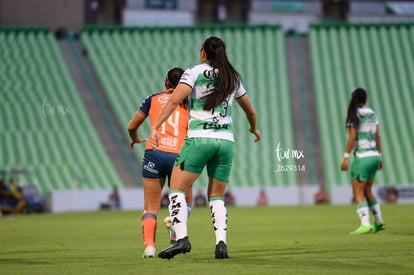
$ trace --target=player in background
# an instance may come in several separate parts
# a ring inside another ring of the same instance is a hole
[[[141,219],[141,226],[145,249],[143,256],[145,258],[151,258],[155,257],[156,249],[155,240],[157,224],[157,215],[160,208],[160,201],[161,193],[167,177],[170,183],[171,176],[171,172],[179,151],[182,146],[188,127],[188,100],[183,99],[177,106],[165,122],[161,125],[159,134],[160,142],[158,147],[154,150],[151,140],[147,142],[142,165],[142,169],[144,196],[144,210]],[[128,124],[129,135],[131,139],[130,144],[132,150],[135,143],[141,143],[146,141],[138,135],[137,130],[149,115],[151,126],[156,121],[161,110],[166,103],[176,87],[183,72],[181,68],[176,67],[169,70],[166,77],[165,82],[166,91],[153,94],[147,97],[142,103],[139,109]],[[188,203],[192,200],[191,188],[186,194]]]
[[[227,58],[225,43],[219,37],[209,37],[203,42],[200,52],[200,64],[190,68],[185,71],[177,87],[154,124],[152,128],[151,138],[154,146],[161,146],[161,139],[162,125],[182,100],[190,96],[190,103],[189,128],[186,140],[175,163],[173,170],[169,196],[170,202],[169,209],[173,225],[176,231],[177,242],[159,253],[159,257],[169,259],[180,253],[190,252],[191,248],[187,232],[187,209],[185,205],[185,191],[190,189],[206,165],[209,180],[207,193],[216,240],[215,258],[228,258],[226,238],[227,228],[227,210],[223,200],[232,164],[234,143],[232,117],[232,106],[234,98],[245,113],[250,126],[250,132],[256,136],[255,141],[259,141],[261,136],[259,131],[256,127],[256,113],[241,82],[241,78]]]
[[[347,113],[346,124],[348,131],[348,137],[344,157],[340,169],[344,171],[348,169],[349,157],[353,149],[354,157],[351,168],[351,174],[353,194],[357,209],[357,213],[361,221],[361,226],[350,234],[363,234],[373,232],[377,232],[384,229],[384,224],[381,213],[380,205],[376,199],[372,192],[372,188],[377,170],[382,169],[381,146],[378,119],[373,110],[366,106],[367,100],[367,93],[363,88],[358,88],[353,91],[349,104]],[[374,224],[371,226],[369,214],[370,210],[374,217]]]

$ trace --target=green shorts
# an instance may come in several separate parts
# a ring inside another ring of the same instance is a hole
[[[379,167],[380,163],[380,158],[376,156],[372,156],[374,157],[367,157],[361,158],[355,157],[352,164],[351,171],[351,179],[353,180],[357,179],[361,182],[365,182],[364,183],[368,180],[373,180]]]
[[[175,162],[175,166],[179,166],[183,170],[194,173],[201,174],[205,166],[207,166],[207,172],[208,176],[217,180],[222,181],[227,183],[229,178],[232,164],[234,144],[232,141],[222,139],[210,138],[186,138],[180,153]]]

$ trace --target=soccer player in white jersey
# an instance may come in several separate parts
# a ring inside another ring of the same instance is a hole
[[[250,128],[250,132],[255,135],[255,142],[259,141],[261,136],[260,132],[256,127],[256,113],[241,82],[241,78],[227,58],[225,43],[219,37],[208,37],[203,43],[200,52],[200,64],[190,68],[185,71],[178,85],[153,126],[151,136],[154,148],[159,146],[158,129],[180,102],[185,98],[190,97],[189,126],[186,140],[175,163],[173,170],[169,196],[170,201],[169,210],[176,233],[177,242],[162,251],[157,255],[161,258],[169,259],[180,253],[190,252],[191,248],[187,232],[187,211],[185,201],[185,190],[191,187],[206,165],[209,178],[208,189],[207,193],[216,240],[215,259],[228,258],[226,237],[227,227],[227,211],[224,201],[224,195],[232,164],[234,139],[232,128],[232,114],[233,100],[235,99],[246,115]]]
[[[354,200],[357,206],[357,213],[361,221],[361,225],[354,231],[350,234],[362,234],[380,231],[384,229],[384,224],[381,213],[380,206],[372,192],[372,188],[377,170],[382,169],[381,146],[381,141],[379,133],[378,119],[373,110],[366,106],[367,100],[367,93],[363,88],[358,88],[353,91],[351,99],[349,103],[346,121],[346,126],[348,130],[348,138],[345,151],[344,158],[341,165],[341,170],[348,170],[349,157],[352,150],[354,151],[354,158],[351,168],[351,176]],[[374,217],[374,222],[371,226],[369,214],[370,210]]]

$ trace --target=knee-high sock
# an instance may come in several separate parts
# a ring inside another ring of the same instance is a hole
[[[216,243],[217,245],[220,241],[224,241],[225,244],[226,242],[227,224],[227,210],[225,206],[224,201],[222,197],[218,198],[211,198],[209,202],[210,209],[211,213],[211,217],[215,233],[216,239]]]
[[[149,213],[144,213],[142,216],[141,220],[141,224],[142,234],[144,242],[144,247],[150,246],[154,246],[155,248],[155,239],[157,224],[157,217],[155,214]]]
[[[357,204],[357,211],[356,211],[358,215],[359,216],[361,221],[361,225],[368,226],[370,226],[369,211],[368,205],[367,202],[362,202]]]
[[[380,205],[377,201],[377,200],[374,199],[373,201],[368,201],[368,205],[374,217],[374,221],[377,223],[382,223],[383,221],[381,212]]]
[[[169,207],[170,216],[172,220],[172,224],[175,230],[176,234],[176,239],[179,240],[187,236],[188,235],[187,230],[188,211],[184,192],[177,190],[171,190],[169,193],[169,198],[170,202]]]

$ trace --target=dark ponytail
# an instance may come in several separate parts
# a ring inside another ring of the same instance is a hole
[[[354,126],[357,130],[359,128],[360,122],[358,118],[357,111],[358,107],[366,103],[367,98],[367,94],[365,90],[362,88],[357,88],[352,92],[352,96],[350,101],[348,107],[346,122],[346,127]]]
[[[206,54],[207,59],[213,67],[214,71],[212,78],[214,90],[210,93],[203,97],[204,101],[203,105],[203,109],[207,111],[213,109],[229,97],[240,85],[241,77],[239,73],[234,68],[227,58],[225,43],[220,38],[212,36],[206,39],[203,44],[203,48]]]

